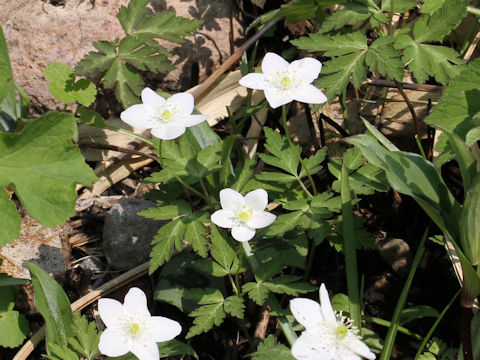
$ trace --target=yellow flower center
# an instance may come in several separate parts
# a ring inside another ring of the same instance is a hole
[[[161,117],[164,122],[168,122],[168,121],[172,120],[172,112],[168,109],[166,109],[166,111],[165,109],[161,115]]]
[[[235,214],[237,218],[241,223],[245,223],[249,221],[250,217],[252,216],[253,210],[247,206],[245,205],[241,205],[243,206],[239,207],[235,213]]]
[[[140,328],[139,324],[135,323],[131,323],[129,327],[129,331],[132,335],[136,335],[140,330]]]
[[[293,84],[292,79],[288,76],[283,76],[280,82],[280,87],[283,89],[289,89]]]
[[[337,337],[342,339],[346,337],[348,333],[348,329],[347,326],[343,325],[339,325],[336,329],[335,333]]]

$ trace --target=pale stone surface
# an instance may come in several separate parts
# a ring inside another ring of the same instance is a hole
[[[123,199],[114,205],[106,216],[103,232],[103,247],[105,255],[109,263],[113,268],[125,270],[129,269],[148,261],[151,249],[151,241],[159,229],[165,222],[149,219],[137,214],[140,211],[156,206],[155,202],[137,199]]]
[[[0,22],[8,44],[15,81],[29,94],[35,114],[63,108],[63,104],[53,98],[48,89],[48,83],[42,74],[43,68],[56,61],[62,62],[72,67],[90,51],[96,51],[91,42],[102,40],[112,40],[123,37],[125,34],[116,16],[120,7],[128,5],[129,0],[103,0],[99,1],[79,0],[64,0],[65,6],[52,6],[49,1],[15,0],[0,0]],[[213,0],[153,0],[149,3],[153,11],[175,10],[179,16],[204,20],[204,25],[194,36],[188,37],[182,45],[168,42],[161,42],[175,55],[172,60],[177,68],[166,76],[152,78],[148,79],[159,88],[170,92],[184,90],[194,85],[197,77],[200,82],[204,79],[229,56],[229,35],[228,2],[220,2]],[[235,39],[239,38],[240,24],[236,20],[234,24],[236,30]],[[198,76],[191,71],[198,65],[199,71]]]
[[[29,279],[30,275],[24,261],[30,261],[35,263],[50,274],[62,278],[66,270],[64,261],[69,259],[70,249],[68,243],[68,235],[69,229],[68,224],[59,226],[55,228],[46,228],[29,216],[25,211],[21,210],[22,220],[20,234],[13,242],[0,248],[0,256],[3,260],[2,265],[0,267],[0,273],[6,273],[13,277]]]

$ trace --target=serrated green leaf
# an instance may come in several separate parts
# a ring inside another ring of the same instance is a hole
[[[243,291],[248,293],[249,298],[254,301],[257,305],[262,306],[265,301],[267,298],[269,293],[269,289],[262,283],[252,282],[248,282],[241,287]]]
[[[224,309],[224,298],[221,292],[216,289],[193,289],[186,292],[186,297],[199,297],[198,305],[202,305],[188,315],[195,318],[193,321],[194,325],[189,330],[186,336],[187,339],[208,331],[214,327],[212,326],[218,326],[222,324],[226,316]]]
[[[418,319],[427,317],[438,318],[440,314],[436,309],[430,306],[424,305],[418,305],[407,308],[403,309],[400,316],[399,323],[400,325],[404,325],[410,322]]]
[[[376,243],[373,238],[372,234],[364,229],[364,225],[365,219],[355,216],[353,218],[353,223],[355,234],[355,243],[356,249],[372,250],[376,250],[378,248]],[[333,233],[329,234],[328,239],[330,243],[335,249],[336,251],[340,252],[344,252],[344,242],[345,244],[343,233],[343,220],[341,214],[336,221],[336,228]]]
[[[259,154],[260,158],[266,163],[279,168],[295,176],[298,176],[298,162],[299,164],[298,156],[300,153],[300,149],[297,145],[293,151],[289,146],[287,139],[268,127],[264,127],[264,132],[267,140],[266,141],[265,148],[273,155]],[[296,155],[294,151],[298,151]]]
[[[285,16],[287,23],[297,23],[309,19],[315,18],[318,14],[322,12],[322,5],[326,7],[335,3],[331,0],[316,1],[306,0],[294,0],[287,4],[281,6],[280,10],[276,13],[275,17],[281,17]]]
[[[29,331],[29,324],[25,316],[17,311],[0,312],[0,346],[10,348],[14,348],[22,344],[26,338]]]
[[[301,279],[301,276],[285,275],[284,276],[275,278],[263,284],[271,291],[275,293],[282,294],[287,294],[293,296],[297,296],[300,294],[304,294],[312,291],[317,290],[317,288],[307,283],[297,281]]]
[[[270,172],[263,171],[256,175],[255,176],[256,179],[260,181],[274,182],[281,183],[290,183],[297,180],[297,177],[287,174],[278,172],[274,172],[268,171]]]
[[[13,214],[13,207],[7,203],[7,196],[2,186],[8,186],[13,189],[31,216],[45,226],[53,227],[65,222],[69,217],[75,214],[74,210],[76,197],[75,184],[80,183],[90,185],[96,178],[92,171],[85,163],[80,151],[72,143],[75,120],[71,114],[61,113],[49,113],[29,123],[20,134],[0,133],[0,202],[3,206],[0,210],[0,218],[9,226],[4,230],[0,230],[0,236],[11,236],[18,227],[18,217]],[[0,245],[10,241],[11,237],[1,237]]]
[[[249,181],[253,174],[256,166],[256,156],[251,159],[247,159],[237,164],[234,171],[235,177],[235,181],[232,185],[231,188],[239,192],[240,192],[247,182]]]
[[[169,223],[161,227],[155,236],[152,244],[154,245],[150,254],[150,273],[152,273],[163,264],[170,259],[174,246],[180,251],[182,250],[184,236],[186,229],[186,225],[183,223],[181,218],[179,218],[169,222]]]
[[[324,147],[320,149],[315,153],[315,154],[305,159],[303,159],[303,165],[300,172],[300,178],[306,177],[307,175],[307,169],[311,176],[312,175],[313,175],[320,171],[323,167],[321,164],[325,159],[327,153],[327,149],[328,148]]]
[[[207,257],[208,253],[209,242],[207,236],[208,231],[204,224],[204,223],[208,222],[208,213],[206,212],[197,211],[191,215],[183,218],[182,220],[186,225],[185,238],[192,246],[196,253],[203,257]]]
[[[164,11],[166,12],[157,13],[151,16],[146,17],[127,34],[167,40],[178,43],[184,42],[181,36],[190,36],[202,25],[203,21],[176,16],[175,12]]]
[[[160,351],[160,357],[168,356],[183,355],[190,355],[198,359],[199,359],[197,354],[192,347],[184,343],[174,339],[164,342],[158,343],[159,353]]]
[[[444,92],[438,103],[434,108],[432,113],[424,120],[429,124],[444,131],[453,133],[460,137],[463,141],[466,141],[468,133],[480,126],[480,119],[476,116],[480,111],[480,103],[478,100],[480,93],[480,60],[475,60],[463,71],[453,79],[450,85]],[[470,146],[473,142],[469,141],[466,145]]]
[[[434,77],[439,83],[446,84],[464,69],[464,63],[455,50],[443,46],[417,43],[407,35],[401,35],[396,39],[395,48],[404,48],[402,59],[404,62],[409,64],[408,67],[419,83],[425,83],[429,76]]]
[[[304,37],[292,41],[292,44],[301,49],[307,50],[311,52],[318,51],[325,51],[324,56],[340,56],[360,51],[367,51],[368,49],[366,35],[361,31],[357,31],[352,33],[331,36],[318,33],[310,34],[309,37]]]
[[[186,201],[182,200],[177,201],[164,202],[158,203],[158,206],[149,208],[145,210],[139,212],[138,214],[144,217],[157,220],[169,220],[176,217],[192,213],[191,206]]]
[[[378,37],[370,46],[365,59],[366,64],[368,65],[371,72],[377,72],[381,75],[401,82],[403,78],[403,63],[400,59],[400,52],[393,47],[394,37]]]
[[[73,315],[73,325],[72,329],[73,331],[74,337],[68,339],[69,344],[72,346],[75,351],[84,356],[89,360],[93,360],[101,354],[98,348],[98,344],[100,340],[100,336],[101,334],[97,331],[95,322],[88,322],[85,316],[81,316],[80,312],[75,312]]]
[[[271,334],[261,342],[258,346],[257,351],[251,354],[253,360],[269,360],[273,359],[280,360],[292,360],[296,359],[292,356],[291,351],[288,347],[280,343],[278,343],[274,335]]]
[[[45,321],[46,325],[46,334],[47,350],[49,353],[48,344],[55,344],[66,347],[68,343],[68,338],[73,336],[72,325],[73,327],[73,317],[69,301],[67,296],[60,285],[42,269],[37,265],[33,263],[27,262],[27,266],[30,272],[35,293],[34,302],[37,309],[41,314]]]
[[[322,33],[327,32],[334,30],[340,29],[346,25],[352,25],[358,22],[363,21],[369,18],[372,14],[369,7],[365,5],[361,4],[356,7],[349,7],[342,9],[337,10],[331,15],[326,18],[322,24],[320,30]]]
[[[128,5],[128,7],[122,6],[120,8],[117,17],[124,30],[127,34],[131,33],[144,19],[147,16],[148,10],[146,7],[150,0],[131,0]]]
[[[446,0],[423,0],[423,4],[421,8],[420,9],[421,12],[427,14],[431,14],[438,10],[444,5]]]
[[[445,0],[445,1],[441,8],[430,15],[426,15],[417,20],[414,27],[413,32],[416,43],[438,41],[442,41],[444,37],[459,25],[462,19],[466,14],[466,8],[469,2],[468,0]]]
[[[154,45],[149,45],[140,39],[132,36],[127,36],[120,41],[118,48],[118,56],[139,70],[144,71],[150,71],[156,73],[165,73],[174,69],[175,68],[167,56],[171,56],[166,49],[158,44]]]
[[[347,86],[351,78],[356,87],[360,87],[362,81],[367,77],[367,68],[365,62],[366,52],[362,51],[339,57],[326,62],[319,79],[318,83],[319,87],[325,88],[325,93],[330,102],[332,101],[335,95],[343,93],[343,91]]]
[[[242,319],[244,318],[244,314],[245,306],[243,298],[239,296],[233,295],[226,298],[224,304],[224,308],[225,312],[235,317]]]
[[[271,225],[269,227],[266,234],[268,236],[274,236],[282,234],[296,227],[303,213],[302,209],[297,211],[291,212],[287,214],[283,214],[277,217],[274,223]]]
[[[417,4],[415,0],[393,0],[393,11],[396,12],[400,12],[402,13],[415,7]],[[392,8],[391,9],[392,4],[392,0],[382,0],[381,10],[383,11],[390,12]]]
[[[77,109],[77,113],[76,114],[78,117],[77,121],[82,124],[95,126],[102,127],[104,126],[105,122],[103,118],[100,114],[93,110],[81,107]]]
[[[92,44],[99,52],[90,52],[85,55],[83,59],[79,61],[75,67],[75,72],[77,75],[84,76],[94,81],[98,81],[110,67],[115,60],[116,55],[115,46],[112,42],[104,41],[92,42]]]
[[[75,76],[73,70],[68,65],[58,62],[54,62],[46,67],[43,71],[44,76],[49,82],[49,89],[56,98],[67,104],[77,101],[81,104],[87,107],[93,103],[95,99],[97,91],[95,85],[90,81],[86,79],[81,79],[75,82]]]
[[[235,273],[238,269],[239,260],[237,254],[236,250],[238,246],[236,242],[229,237],[225,231],[216,227],[213,223],[210,227],[211,231],[211,254],[215,261],[223,268],[229,273]]]
[[[104,84],[105,88],[112,89],[114,90],[116,98],[120,101],[124,108],[128,108],[132,105],[139,103],[139,97],[145,85],[143,80],[139,74],[134,71],[131,67],[117,59],[115,59],[105,74],[104,79]]]

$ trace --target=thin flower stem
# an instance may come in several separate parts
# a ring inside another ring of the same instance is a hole
[[[236,285],[234,280],[231,274],[228,274],[228,277],[233,290],[235,294],[235,295],[239,296],[239,290]]]
[[[428,227],[424,233],[412,263],[411,268],[397,303],[393,317],[384,342],[384,346],[382,352],[380,356],[380,360],[386,360],[390,359],[393,347],[400,322],[400,317],[405,305],[411,284],[417,268],[419,264],[423,254],[425,241],[427,239],[428,231]]]
[[[358,274],[356,254],[356,246],[355,233],[353,221],[350,187],[349,184],[349,175],[345,164],[343,164],[341,174],[341,194],[342,210],[343,228],[344,248],[346,268],[346,275],[348,295],[350,306],[351,319],[353,320],[354,325],[358,328],[361,334],[362,323],[362,319],[360,299],[358,279]]]
[[[287,319],[283,316],[278,316],[277,319],[279,325],[282,331],[291,347],[297,338],[297,336],[295,332],[290,325]],[[246,257],[249,264],[251,268],[254,273],[258,270],[259,264],[253,253],[249,243],[246,241],[241,243]],[[278,301],[273,293],[270,293],[267,300],[273,312],[274,311],[280,311],[281,307]],[[255,274],[256,282],[260,281]]]
[[[282,119],[286,137],[289,145],[292,150],[296,155],[301,165],[301,169],[305,169],[305,171],[310,182],[313,190],[313,196],[308,190],[303,183],[299,177],[297,177],[298,182],[309,198],[312,198],[318,194],[315,184],[311,175],[308,169],[304,164],[301,154],[298,153],[291,139],[290,133],[287,125],[286,112],[286,105],[282,105]]]
[[[154,147],[154,144],[152,140],[128,130],[105,124],[102,124],[104,125],[98,127],[110,130],[115,131],[119,133],[125,134],[142,141],[151,146]]]
[[[417,360],[420,355],[436,329],[438,325],[443,318],[446,313],[450,308],[452,304],[453,304],[460,294],[462,290],[460,289],[459,289],[449,302],[442,311],[424,338],[413,360]]]
[[[308,257],[306,266],[305,271],[304,278],[303,276],[303,281],[305,281],[307,280],[313,264],[313,260],[315,255],[316,245],[314,240],[311,240],[311,244],[310,249],[308,253]]]

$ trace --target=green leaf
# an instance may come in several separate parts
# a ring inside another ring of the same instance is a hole
[[[190,36],[201,26],[203,22],[202,20],[188,19],[183,17],[177,16],[175,12],[164,11],[166,12],[157,13],[151,16],[147,16],[130,31],[126,31],[128,34],[133,35],[152,38],[168,40],[173,42],[180,43],[184,42],[181,36]]]
[[[139,97],[144,87],[144,82],[140,75],[136,72],[128,65],[116,59],[111,65],[105,74],[104,83],[105,88],[114,90],[116,97],[125,108],[129,107],[132,105],[139,103]]]
[[[177,340],[173,339],[165,342],[158,343],[159,353],[160,351],[160,357],[168,356],[183,355],[190,355],[198,359],[199,358],[196,352],[188,345]]]
[[[298,178],[298,162],[299,164],[298,156],[300,153],[299,145],[295,146],[295,150],[291,149],[288,144],[287,139],[268,127],[264,127],[264,132],[267,140],[266,141],[265,148],[273,155],[261,154],[259,156],[264,162],[270,165],[281,169]],[[298,151],[296,155],[294,151]]]
[[[224,304],[224,308],[225,312],[235,317],[242,319],[244,318],[244,314],[245,306],[243,298],[239,296],[233,295],[226,298]]]
[[[434,108],[432,113],[424,120],[429,124],[444,131],[454,133],[469,146],[474,143],[474,138],[469,138],[468,135],[480,126],[480,119],[476,116],[480,111],[480,103],[478,99],[480,95],[480,60],[475,60],[468,65],[461,73],[452,80],[449,86],[444,92],[438,103]]]
[[[101,354],[98,348],[98,344],[100,340],[100,333],[97,331],[95,322],[88,322],[85,316],[82,316],[78,311],[73,314],[73,325],[72,329],[73,331],[74,337],[68,338],[68,341],[75,351],[87,358],[87,360],[93,360]]]
[[[172,254],[174,246],[176,247],[178,251],[182,251],[184,235],[186,230],[186,225],[183,223],[181,218],[178,218],[161,227],[155,236],[152,242],[153,248],[150,254],[150,265],[149,272],[151,274],[159,267],[169,260]]]
[[[445,0],[445,1],[441,8],[430,15],[426,15],[417,20],[414,27],[413,32],[416,43],[438,41],[442,41],[444,37],[459,25],[462,19],[466,14],[466,8],[469,2],[468,0]]]
[[[275,17],[281,17],[285,16],[288,23],[295,23],[299,22],[316,17],[318,13],[322,11],[322,5],[326,7],[329,5],[333,5],[336,2],[325,0],[321,1],[301,0],[295,0],[287,4],[282,5],[280,10],[277,13]]]
[[[17,311],[9,311],[5,312],[0,312],[0,346],[10,348],[14,348],[22,344],[26,338],[28,334],[29,330],[29,325],[28,321],[23,314],[21,314]]]
[[[48,357],[49,359],[54,360],[80,360],[79,356],[72,350],[66,346],[53,343],[47,343],[47,347],[50,351],[50,355]]]
[[[56,98],[67,104],[77,101],[81,104],[87,107],[93,103],[95,99],[97,91],[95,85],[90,81],[86,79],[81,79],[75,82],[75,76],[73,70],[68,65],[58,62],[54,62],[46,67],[43,71],[44,76],[49,82],[49,89]]]
[[[204,224],[205,223],[209,222],[208,213],[206,212],[198,211],[181,219],[186,225],[185,238],[192,246],[196,253],[203,257],[207,257],[208,253],[209,242],[207,236],[208,231]]]
[[[0,133],[0,186],[8,186],[14,190],[16,194],[31,216],[45,226],[54,227],[62,223],[75,214],[74,210],[76,197],[75,184],[80,183],[90,185],[96,178],[93,172],[85,163],[80,151],[72,143],[75,121],[71,114],[61,113],[49,113],[29,123],[20,134]],[[13,214],[14,206],[8,204],[7,196],[4,190],[0,187],[0,221],[7,224],[6,230],[0,230],[0,244],[4,244],[11,240],[11,235],[18,231],[18,216]]]
[[[404,325],[410,322],[418,319],[428,317],[437,318],[441,315],[436,309],[430,306],[424,305],[415,306],[403,309],[400,316],[399,324]]]
[[[149,208],[138,213],[140,215],[147,218],[158,220],[169,220],[175,217],[182,216],[182,215],[191,214],[192,211],[190,205],[186,201],[182,200],[177,201],[163,202],[158,203],[158,206]]]
[[[211,254],[214,259],[227,273],[234,274],[238,271],[239,261],[236,250],[238,246],[236,242],[229,237],[225,231],[217,228],[213,223],[210,227],[211,231]]]
[[[271,291],[280,294],[287,294],[293,296],[298,296],[299,294],[303,294],[319,289],[307,283],[297,281],[302,278],[299,276],[287,275],[283,275],[285,276],[275,278],[269,282],[265,282],[264,285]]]
[[[1,104],[10,91],[12,91],[14,87],[13,77],[10,63],[6,41],[3,32],[2,28],[0,26],[0,102]]]
[[[346,25],[352,25],[370,18],[372,15],[372,13],[367,5],[360,4],[362,5],[353,6],[351,7],[347,5],[347,8],[337,10],[332,14],[325,19],[320,29],[321,33],[328,32],[334,30],[340,29]]]
[[[235,181],[232,185],[231,188],[239,192],[240,192],[247,182],[249,181],[253,174],[256,166],[256,156],[250,159],[247,159],[238,163],[237,164],[234,171],[235,177]]]
[[[15,304],[14,297],[14,291],[13,293],[14,288],[11,286],[3,286],[1,287],[0,288],[0,313],[9,311],[13,310]]]
[[[243,291],[248,293],[249,298],[253,300],[257,305],[262,306],[265,301],[267,298],[269,293],[269,289],[262,283],[252,282],[248,282],[243,285],[242,288]]]
[[[99,52],[90,52],[84,56],[84,58],[78,62],[75,68],[76,75],[84,76],[94,81],[98,81],[110,67],[113,63],[115,61],[116,55],[115,45],[111,42],[105,41],[92,42],[92,44]]]
[[[149,2],[149,0],[131,0],[128,5],[128,7],[122,6],[120,8],[117,16],[123,28],[127,34],[131,33],[144,19],[148,13],[147,5]]]
[[[261,342],[258,346],[257,351],[251,354],[253,360],[269,360],[273,359],[280,360],[292,360],[296,359],[292,356],[291,351],[288,347],[280,343],[278,343],[274,335],[271,334]]]
[[[270,225],[267,231],[266,236],[273,236],[282,234],[293,229],[297,226],[300,219],[304,212],[302,209],[297,211],[291,212],[287,214],[283,214],[277,217],[272,225]]]
[[[95,126],[99,127],[103,127],[105,125],[105,121],[104,119],[100,114],[93,110],[81,107],[77,109],[77,113],[76,114],[78,117],[77,121],[82,124]]]
[[[68,343],[68,338],[73,336],[72,325],[73,327],[73,318],[70,303],[65,293],[60,285],[42,269],[37,265],[33,263],[27,262],[27,266],[30,272],[35,293],[35,306],[45,320],[46,326],[46,336],[47,350],[49,353],[48,344],[55,344],[66,347]]]
[[[400,52],[393,47],[394,38],[385,36],[384,37],[380,37],[373,42],[370,46],[365,59],[366,64],[368,65],[371,72],[377,72],[381,75],[401,82],[403,78],[403,63],[400,59]]]
[[[188,315],[195,318],[193,321],[194,325],[189,330],[186,336],[187,339],[200,334],[203,332],[207,332],[215,326],[218,326],[222,324],[226,316],[224,309],[224,298],[221,292],[217,289],[194,289],[186,291],[186,296],[189,297],[198,298],[198,304],[202,305]]]
[[[467,192],[461,213],[460,220],[460,244],[465,255],[471,264],[475,266],[480,264],[480,225],[477,219],[477,215],[480,208],[480,175],[477,175],[473,182],[471,189]]]
[[[324,56],[340,56],[360,51],[367,51],[368,49],[366,35],[361,31],[357,31],[352,33],[329,36],[318,33],[310,34],[309,37],[303,37],[299,39],[291,41],[293,45],[301,49],[307,50],[311,52],[324,51]]]
[[[419,83],[425,83],[429,76],[433,77],[442,84],[446,84],[464,69],[464,63],[457,52],[450,48],[438,45],[423,44],[416,42],[407,35],[403,34],[398,36],[395,44],[395,48],[404,49],[402,59],[404,63],[409,63],[408,67]]]
[[[303,159],[303,166],[301,169],[300,174],[300,178],[306,177],[307,175],[306,168],[310,174],[311,175],[313,175],[320,171],[323,167],[321,164],[325,159],[327,153],[327,149],[328,148],[324,147],[320,149],[315,153],[315,154],[305,159]]]
[[[396,12],[400,12],[402,13],[407,11],[415,7],[417,4],[415,0],[393,0],[393,11]],[[382,0],[381,10],[383,11],[390,12],[391,10],[392,0]]]
[[[20,228],[21,219],[14,202],[11,201],[9,195],[2,186],[0,188],[0,209],[2,210],[0,213],[0,218],[2,222],[2,226],[0,228],[0,247],[4,245],[14,238],[19,234]]]
[[[440,9],[444,4],[446,0],[423,0],[423,4],[420,10],[423,13],[427,14],[431,14]]]

